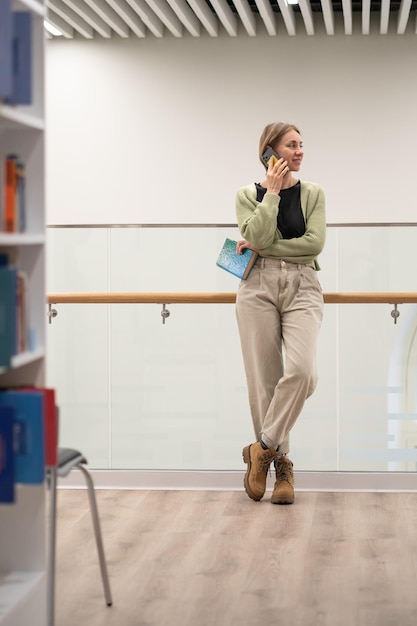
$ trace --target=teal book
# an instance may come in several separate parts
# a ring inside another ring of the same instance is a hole
[[[31,484],[43,483],[45,471],[44,399],[43,395],[35,390],[18,390],[0,391],[0,406],[10,406],[14,411],[13,439],[14,453],[14,479],[16,483]]]
[[[15,268],[3,265],[3,254],[0,260],[0,358],[0,367],[10,367],[12,358],[16,353],[16,337],[17,325],[16,321],[17,299],[17,271]]]
[[[243,280],[246,280],[258,256],[256,252],[245,248],[242,254],[238,254],[236,251],[237,242],[228,238],[226,238],[217,260],[216,265],[226,271]]]

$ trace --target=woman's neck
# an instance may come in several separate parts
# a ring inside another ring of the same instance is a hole
[[[298,183],[298,179],[297,179],[291,175],[289,175],[287,181],[287,176],[284,178],[282,187],[280,188],[284,189],[287,189],[294,186]]]

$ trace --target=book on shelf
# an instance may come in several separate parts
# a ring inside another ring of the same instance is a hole
[[[26,228],[25,166],[19,155],[15,154],[9,154],[5,157],[2,178],[2,230],[5,232],[24,232]]]
[[[42,387],[26,386],[0,390],[0,503],[13,503],[15,499],[15,483],[30,484],[38,484],[44,481],[46,467],[56,466],[57,462],[58,440],[58,411],[55,400],[55,389]]]
[[[58,441],[58,409],[56,405],[56,396],[55,389],[44,387],[25,387],[20,388],[24,391],[29,391],[40,394],[43,398],[44,416],[44,438],[45,460],[45,465],[48,467],[53,467],[57,465]]]
[[[17,326],[17,269],[6,265],[7,266],[0,266],[0,366],[6,367],[10,367],[12,357],[16,354]]]
[[[30,349],[30,330],[28,296],[28,275],[10,263],[8,255],[0,252],[0,367],[10,367],[12,357]]]
[[[0,100],[4,100],[11,96],[12,89],[12,21],[11,0],[0,0]]]
[[[32,101],[32,14],[28,11],[17,11],[12,13],[12,91],[8,101],[11,105],[29,105]]]
[[[14,450],[13,446],[14,436],[14,411],[12,407],[8,406],[0,406],[0,503],[13,503],[15,499],[15,479]]]
[[[6,232],[17,232],[17,214],[16,205],[17,183],[17,157],[14,155],[7,155],[4,164],[5,171],[4,182],[4,223],[3,230]]]
[[[22,160],[18,156],[16,163],[16,174],[17,178],[16,183],[16,223],[16,230],[19,232],[25,232],[26,228],[26,210],[25,183],[25,166]]]
[[[9,104],[16,105],[29,105],[32,101],[32,13],[28,11],[12,11],[12,0],[0,0],[0,98]]]
[[[257,253],[247,248],[243,250],[242,254],[238,254],[236,251],[237,242],[231,239],[226,238],[216,262],[217,266],[226,271],[243,280],[246,280],[258,256]]]
[[[44,482],[45,470],[44,399],[44,395],[35,389],[12,389],[0,391],[0,406],[7,406],[12,408],[14,412],[14,423],[13,430],[15,482],[25,484],[38,484]]]
[[[20,354],[30,349],[29,311],[28,300],[28,277],[26,273],[18,269],[16,280],[17,280],[16,289],[16,339],[15,348],[16,354]]]
[[[53,467],[57,465],[58,457],[58,408],[56,405],[56,397],[55,390],[51,388],[44,388],[40,389],[44,396],[44,405],[45,451],[45,465],[48,467]]]

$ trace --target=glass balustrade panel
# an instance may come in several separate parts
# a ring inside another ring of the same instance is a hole
[[[242,360],[233,304],[165,304],[170,313],[163,324],[161,304],[57,305],[58,315],[48,327],[48,384],[57,388],[60,417],[60,444],[82,448],[93,467],[119,469],[242,470],[241,448],[253,439]],[[400,319],[395,325],[390,304],[326,304],[318,349],[319,384],[316,391],[308,401],[291,434],[291,457],[300,471],[415,471],[417,466],[416,367],[417,347],[414,340],[417,322],[417,305],[399,305]],[[50,228],[48,232],[48,292],[236,292],[239,280],[214,265],[225,237],[240,238],[236,227],[132,227],[128,228]],[[341,226],[328,228],[327,244],[320,258],[321,271],[319,275],[324,292],[415,291],[411,256],[417,228],[408,226]]]

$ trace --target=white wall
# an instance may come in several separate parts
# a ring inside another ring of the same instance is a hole
[[[301,128],[305,145],[305,160],[301,174],[304,179],[319,181],[326,189],[328,223],[381,222],[415,222],[416,188],[414,171],[416,134],[415,113],[417,105],[416,36],[411,32],[403,36],[322,35],[289,37],[261,35],[253,39],[242,33],[239,37],[164,38],[58,41],[47,43],[47,202],[48,224],[235,223],[234,200],[236,188],[262,177],[262,168],[257,159],[258,137],[266,122],[282,119],[296,123]]]

